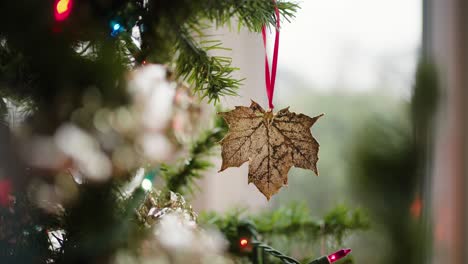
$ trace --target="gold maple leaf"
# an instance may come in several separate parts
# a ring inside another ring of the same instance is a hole
[[[234,110],[228,112],[220,113],[226,121],[229,127],[229,133],[221,140],[222,152],[222,164],[220,172],[229,167],[238,167],[249,160],[249,168],[248,183],[253,182],[268,200],[283,186],[287,184],[289,171],[292,166],[312,170],[318,175],[317,167],[319,144],[312,136],[310,128],[323,114],[312,118],[303,114],[290,113],[289,108],[282,109],[275,114],[271,111],[266,111],[253,100],[250,107],[236,106]]]

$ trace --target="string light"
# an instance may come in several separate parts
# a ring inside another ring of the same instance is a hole
[[[342,249],[340,250],[329,255],[328,254],[328,259],[330,263],[333,263],[347,256],[351,251],[351,249]]]
[[[152,187],[152,183],[151,180],[145,178],[142,182],[141,184],[141,188],[145,190],[146,191],[150,191]]]
[[[250,242],[250,241],[242,237],[239,241],[241,248],[241,252],[245,252],[245,248],[249,245],[249,247],[251,243],[255,248],[259,249],[268,254],[279,259],[284,263],[296,264],[300,264],[300,262],[291,257],[287,256],[275,249],[264,243],[254,240]],[[308,264],[331,264],[347,256],[351,251],[351,249],[342,249],[338,251],[331,254],[327,256],[323,256],[309,262]]]
[[[112,30],[111,35],[111,36],[115,37],[116,36],[122,31],[124,30],[122,26],[119,22],[113,21],[111,21],[110,24]]]
[[[73,0],[56,0],[54,7],[55,7],[54,11],[55,19],[58,21],[62,21],[66,19],[70,15],[72,7]]]
[[[421,197],[418,195],[414,200],[411,205],[410,210],[410,212],[413,218],[418,219],[421,217],[422,209],[423,205]]]
[[[240,242],[240,246],[244,248],[248,246],[249,243],[247,239],[245,238],[241,238],[239,244]]]
[[[0,179],[0,207],[8,207],[10,203],[10,197],[12,190],[12,184],[10,180],[8,179]]]

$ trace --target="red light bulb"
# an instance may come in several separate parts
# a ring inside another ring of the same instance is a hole
[[[0,207],[4,207],[5,208],[9,206],[10,202],[10,196],[12,192],[12,184],[10,180],[8,179],[0,179]]]
[[[249,245],[247,244],[249,244],[247,239],[245,238],[241,238],[239,242],[241,247],[243,247],[243,248],[247,246]]]
[[[351,251],[351,249],[342,249],[340,250],[329,255],[328,254],[328,259],[330,263],[333,263],[347,256]]]
[[[55,7],[54,10],[55,19],[58,21],[62,21],[66,19],[70,15],[72,7],[73,0],[56,0],[54,7]]]

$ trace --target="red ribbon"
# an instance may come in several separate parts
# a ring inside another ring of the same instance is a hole
[[[267,51],[266,24],[262,28],[262,33],[263,41],[265,49],[265,71],[266,89],[268,100],[270,110],[274,108],[273,101],[273,97],[275,85],[277,68],[278,55],[279,45],[279,38],[280,34],[279,30],[280,26],[280,15],[279,10],[275,5],[276,23],[276,31],[274,47],[272,65],[271,77],[270,74],[270,68],[267,53]],[[276,1],[274,0],[275,4],[276,5]]]

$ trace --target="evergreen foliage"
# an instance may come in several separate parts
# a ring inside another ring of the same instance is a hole
[[[242,256],[243,252],[237,246],[239,239],[247,237],[253,239],[255,244],[276,258],[280,259],[285,263],[299,263],[290,260],[288,256],[280,252],[268,245],[258,240],[269,241],[274,240],[275,236],[287,236],[288,240],[295,240],[297,243],[301,237],[307,240],[307,244],[313,241],[319,241],[324,238],[331,239],[337,244],[342,246],[343,242],[343,238],[353,232],[369,229],[369,220],[365,214],[360,210],[350,210],[343,206],[339,206],[328,213],[321,219],[313,219],[307,207],[303,204],[292,204],[290,205],[281,207],[273,211],[267,211],[258,215],[249,215],[241,210],[236,210],[223,215],[213,212],[202,214],[199,220],[202,224],[209,226],[214,226],[222,231],[233,246],[230,249],[232,253]],[[310,252],[306,259],[312,259],[319,256],[312,256]]]
[[[68,21],[58,25],[52,18],[52,2],[46,4],[33,1],[23,1],[15,2],[5,1],[0,4],[0,48],[1,65],[0,70],[0,94],[8,97],[29,98],[37,104],[44,103],[57,103],[52,100],[54,95],[66,91],[70,93],[74,92],[78,98],[84,87],[93,85],[106,95],[106,102],[120,103],[124,95],[122,75],[125,68],[140,64],[144,61],[148,63],[175,64],[176,75],[192,83],[194,90],[211,101],[217,101],[221,95],[233,95],[240,84],[240,80],[233,79],[231,75],[235,68],[231,66],[230,58],[209,55],[209,51],[222,48],[219,41],[202,39],[197,42],[194,36],[203,37],[203,30],[209,22],[221,26],[238,19],[239,27],[244,26],[252,31],[258,32],[264,24],[275,26],[274,5],[272,1],[239,0],[221,1],[206,0],[200,1],[149,1],[145,6],[143,0],[112,1],[114,2],[82,1],[74,4],[73,12]],[[293,3],[279,0],[278,7],[283,17],[287,20],[293,17],[298,5]],[[111,20],[121,23],[126,31],[112,38],[109,24]],[[130,37],[133,26],[138,26],[141,34],[141,47],[136,46]]]
[[[211,166],[211,163],[205,158],[224,136],[228,130],[225,122],[221,117],[217,117],[214,128],[204,131],[200,137],[200,138],[195,141],[190,150],[188,156],[180,167],[165,166],[162,168],[164,177],[166,181],[166,190],[183,194],[186,190],[191,191],[193,188],[194,180],[202,177],[202,172]]]

